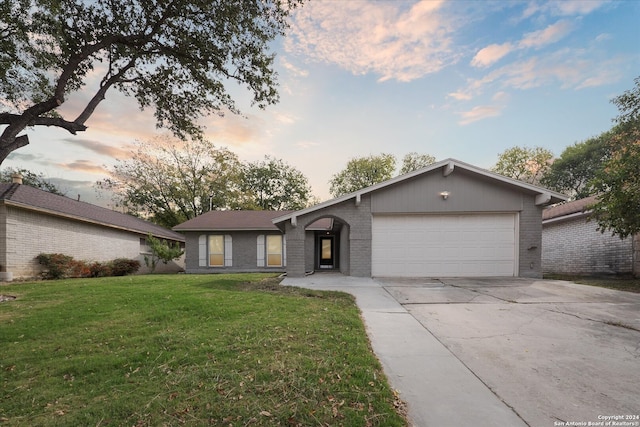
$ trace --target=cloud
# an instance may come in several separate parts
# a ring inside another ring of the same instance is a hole
[[[456,93],[469,95],[467,99],[482,93],[489,87],[497,86],[500,90],[513,89],[526,90],[547,85],[557,84],[562,89],[579,89],[609,84],[620,79],[621,75],[620,68],[624,61],[622,57],[604,59],[590,55],[585,49],[576,49],[564,48],[546,55],[533,56],[498,68],[478,79],[470,80],[466,87],[459,89]]]
[[[543,3],[539,3],[534,1],[530,2],[523,14],[523,18],[528,18],[537,14],[549,14],[555,16],[567,16],[586,15],[611,2],[610,0],[564,0],[560,1],[551,1]]]
[[[465,125],[481,120],[491,117],[499,116],[504,106],[488,105],[483,106],[477,106],[468,111],[458,113],[462,118],[458,124]]]
[[[486,67],[496,62],[509,53],[514,49],[513,45],[510,43],[506,43],[502,44],[493,44],[486,47],[480,50],[474,57],[471,62],[471,65],[477,67]]]
[[[104,166],[95,163],[89,160],[77,160],[67,163],[57,163],[56,166],[65,169],[77,172],[81,172],[102,175],[108,174],[108,172]]]
[[[492,44],[479,50],[472,60],[471,65],[475,67],[487,67],[495,63],[508,54],[516,50],[532,48],[539,49],[547,45],[557,42],[573,30],[573,25],[567,21],[559,21],[541,30],[528,33],[515,45],[509,42],[501,44]]]
[[[306,149],[316,147],[321,145],[317,142],[305,140],[306,141],[300,141],[295,144],[297,148]]]
[[[280,58],[280,62],[282,66],[294,76],[297,77],[307,77],[309,74],[308,70],[305,70],[295,66],[284,58]]]
[[[573,29],[573,25],[567,21],[559,21],[554,24],[550,25],[544,29],[526,34],[521,40],[517,46],[521,48],[540,48],[549,44],[555,43],[561,39]]]
[[[565,0],[561,1],[548,2],[552,13],[565,16],[570,15],[585,15],[590,13],[611,1],[609,0]]]
[[[497,92],[492,98],[493,101],[500,102],[505,102],[509,100],[510,96],[508,93],[501,91],[499,92]]]
[[[380,81],[393,80],[407,82],[438,71],[459,59],[459,55],[452,45],[453,23],[441,10],[444,1],[424,1],[416,3],[407,9],[405,2],[380,2],[343,1],[339,2],[310,2],[295,14],[285,45],[286,52],[305,55],[312,60],[336,65],[356,75],[377,74]]]
[[[283,124],[291,124],[296,123],[297,119],[294,115],[282,113],[275,112],[271,112],[276,122]]]
[[[118,158],[121,159],[130,157],[130,150],[133,149],[133,145],[126,144],[121,147],[116,147],[98,141],[78,138],[69,137],[62,140],[67,143],[81,147],[96,153],[114,158]]]
[[[263,136],[264,122],[261,118],[255,115],[242,116],[232,113],[228,113],[223,116],[209,116],[203,120],[205,127],[205,136],[218,146],[225,145],[235,146],[248,144],[257,141]]]
[[[469,92],[461,91],[456,91],[458,92],[453,92],[448,94],[448,96],[457,100],[463,101],[466,100],[470,100],[473,98],[473,94]]]
[[[37,162],[40,158],[41,157],[34,154],[25,154],[19,153],[14,151],[7,156],[7,160],[15,161],[18,162],[22,161],[27,162]]]

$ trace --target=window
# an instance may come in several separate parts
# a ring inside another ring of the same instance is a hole
[[[224,235],[210,235],[209,238],[209,266],[218,267],[223,267],[225,264],[224,239]]]
[[[201,234],[198,239],[198,267],[230,267],[233,265],[232,260],[232,235],[211,235]]]
[[[283,253],[282,236],[278,235],[267,235],[266,237],[267,267],[277,267],[282,266],[282,257]]]
[[[257,267],[281,267],[286,266],[286,237],[282,235],[257,235]]]

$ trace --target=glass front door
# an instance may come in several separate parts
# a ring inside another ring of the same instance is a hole
[[[321,269],[327,269],[334,268],[334,236],[327,236],[319,238],[319,250],[320,256],[319,265]]]

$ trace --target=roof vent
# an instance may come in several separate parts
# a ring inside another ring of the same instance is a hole
[[[23,177],[21,174],[17,173],[16,173],[12,175],[12,183],[17,184],[22,184],[23,182]]]

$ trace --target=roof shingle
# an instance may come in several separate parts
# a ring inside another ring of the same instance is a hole
[[[11,183],[0,183],[0,202],[46,213],[70,218],[81,221],[94,223],[109,227],[121,229],[145,235],[150,233],[157,237],[183,242],[185,237],[178,233],[136,217],[84,202],[51,193],[26,185]]]
[[[591,205],[593,205],[597,199],[597,195],[588,197],[570,202],[563,203],[544,210],[542,216],[543,221],[546,220],[557,218],[587,211]]]
[[[207,231],[224,230],[228,231],[235,230],[279,230],[271,221],[276,217],[289,214],[294,211],[272,211],[230,210],[228,211],[210,211],[176,226],[173,229],[177,231]]]

